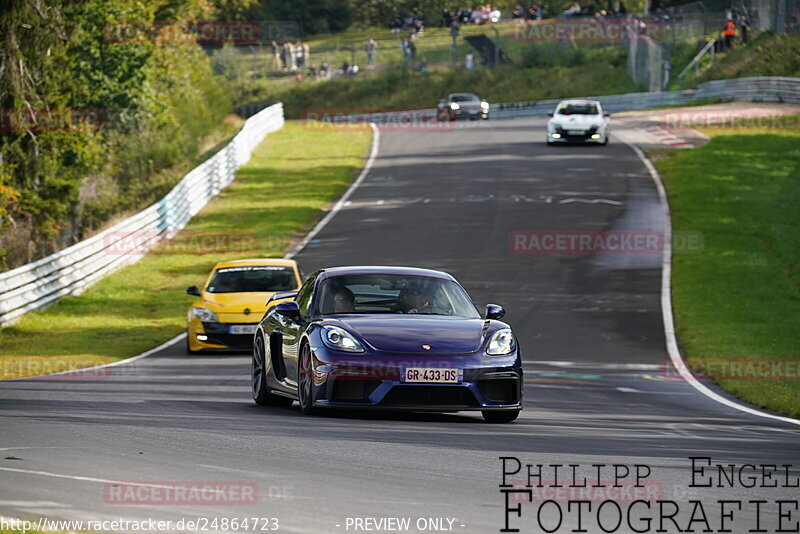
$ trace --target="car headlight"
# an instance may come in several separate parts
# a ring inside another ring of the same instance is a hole
[[[560,124],[556,123],[551,123],[551,125],[550,125],[553,130],[562,130],[563,128]]]
[[[516,349],[516,345],[513,334],[511,329],[507,328],[503,328],[494,333],[488,344],[486,352],[490,355],[505,355],[511,353]]]
[[[324,326],[322,330],[321,335],[324,344],[329,348],[349,352],[364,352],[364,348],[353,336],[343,329],[335,326]]]
[[[484,101],[483,100],[480,104],[480,107],[485,110],[488,110],[489,108],[490,107],[488,102]]]
[[[219,321],[216,315],[213,311],[200,307],[193,307],[192,310],[193,314],[202,322],[219,322]]]
[[[454,102],[453,101],[450,105],[450,106],[452,110],[456,110],[460,109],[460,105],[458,103]]]

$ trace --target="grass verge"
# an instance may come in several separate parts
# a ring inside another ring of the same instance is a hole
[[[678,337],[691,368],[709,374],[726,390],[755,405],[795,416],[800,416],[800,274],[800,209],[800,133],[797,128],[799,116],[792,116],[775,127],[755,129],[710,129],[704,131],[712,140],[702,148],[671,153],[655,162],[668,190],[674,230],[700,232],[704,235],[704,251],[700,254],[674,255],[673,260],[673,299]]]
[[[192,246],[165,247],[136,264],[111,275],[80,296],[64,298],[47,310],[26,315],[21,321],[0,331],[0,378],[10,378],[84,367],[130,357],[158,345],[185,329],[186,311],[193,299],[183,293],[186,286],[202,283],[212,266],[218,261],[247,257],[281,256],[293,237],[310,228],[328,203],[342,193],[362,166],[371,138],[371,129],[345,131],[320,129],[288,121],[283,129],[270,135],[255,149],[251,161],[237,172],[237,180],[203,209],[189,224],[176,242],[190,244],[196,236],[234,237],[234,249],[244,243],[254,243],[253,250],[224,250],[231,239],[218,241],[217,249],[203,254],[191,253]]]
[[[491,102],[510,102],[593,95],[616,94],[634,92],[637,88],[627,75],[624,51],[612,48],[570,50],[553,58],[539,57],[529,59],[529,65],[504,65],[493,69],[479,68],[472,70],[435,68],[426,73],[402,69],[367,72],[354,78],[344,77],[324,82],[310,82],[269,86],[257,99],[282,100],[288,117],[301,118],[305,110],[323,108],[342,111],[364,109],[378,110],[434,108],[440,98],[445,98],[448,93],[466,91],[475,93]]]
[[[742,45],[716,59],[701,76],[699,82],[714,80],[758,76],[800,76],[800,35],[793,34],[777,35],[771,32],[763,32],[746,45]]]

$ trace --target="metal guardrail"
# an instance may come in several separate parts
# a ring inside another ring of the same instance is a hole
[[[698,101],[715,99],[775,102],[800,103],[800,78],[778,77],[751,77],[705,82],[693,90],[632,93],[620,95],[581,97],[599,101],[608,113],[649,109],[661,107],[685,105]],[[491,104],[490,112],[493,119],[506,119],[541,116],[547,116],[562,99],[496,104]]]
[[[253,149],[269,133],[279,130],[284,125],[283,106],[278,102],[247,119],[242,128],[226,147],[184,176],[163,199],[140,212],[104,231],[59,252],[10,271],[0,274],[0,326],[8,325],[26,313],[39,309],[66,295],[77,294],[106,275],[124,266],[137,262],[157,243],[181,230],[207,203],[234,180],[236,170],[249,160]],[[129,251],[131,242],[135,243],[135,252]],[[120,248],[126,249],[125,253],[114,252]]]
[[[696,76],[698,72],[699,61],[703,58],[706,53],[709,53],[712,61],[713,61],[715,54],[715,49],[716,39],[713,38],[708,40],[707,44],[702,48],[685,68],[681,72],[678,77],[681,83],[680,87],[684,88],[684,79],[692,67],[694,67],[695,75]]]

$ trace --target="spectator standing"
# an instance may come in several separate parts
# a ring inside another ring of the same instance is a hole
[[[296,65],[299,70],[303,70],[305,65],[306,58],[305,53],[305,49],[302,42],[298,40],[295,45],[294,50],[296,61]]]
[[[749,32],[750,28],[750,22],[746,13],[740,13],[738,17],[738,23],[740,30],[740,39],[743,44],[746,44],[748,41]]]
[[[417,50],[416,46],[414,42],[414,33],[410,34],[406,44],[411,61],[415,61],[416,57]]]
[[[284,52],[286,63],[286,68],[292,71],[296,70],[294,46],[288,41],[284,44]]]
[[[445,8],[442,13],[441,23],[441,27],[447,28],[450,27],[453,21],[453,17],[449,9]]]
[[[722,30],[722,36],[723,34],[725,48],[729,50],[733,48],[734,44],[734,39],[736,31],[736,26],[734,22],[730,19],[728,19],[725,24]]]
[[[287,70],[289,63],[289,59],[287,53],[287,47],[288,43],[284,43],[280,48],[280,56],[283,70]]]
[[[450,33],[452,40],[452,47],[455,48],[460,29],[459,26],[458,19],[451,21],[450,28]]]
[[[272,41],[271,43],[272,57],[273,55],[272,68],[273,70],[277,70],[281,68],[281,48],[276,41]]]
[[[375,55],[377,48],[377,43],[374,39],[370,37],[366,42],[365,46],[365,50],[367,57],[367,66],[375,66]]]

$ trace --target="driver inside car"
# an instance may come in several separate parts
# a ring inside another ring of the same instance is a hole
[[[340,287],[333,296],[334,309],[334,313],[355,313],[355,298],[353,292],[346,287]]]

